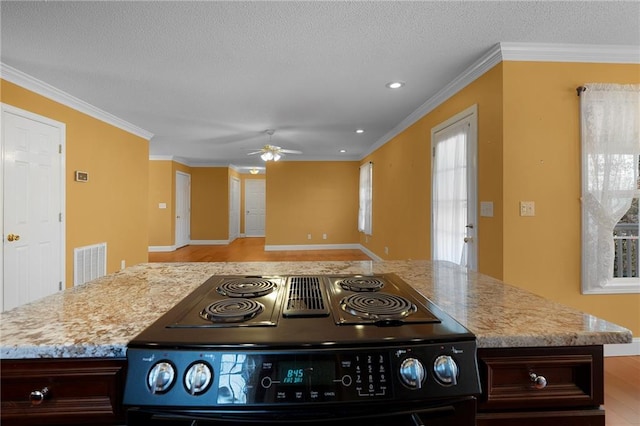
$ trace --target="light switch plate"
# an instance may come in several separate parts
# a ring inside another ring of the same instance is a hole
[[[527,217],[535,216],[535,202],[533,201],[521,201],[520,204],[520,216]]]
[[[481,201],[480,204],[480,216],[483,217],[492,217],[494,216],[493,207],[494,209],[493,202],[491,201]]]

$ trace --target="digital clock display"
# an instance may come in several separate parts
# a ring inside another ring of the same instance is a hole
[[[299,386],[332,385],[335,378],[335,370],[333,361],[283,361],[278,364],[278,379],[280,385]]]

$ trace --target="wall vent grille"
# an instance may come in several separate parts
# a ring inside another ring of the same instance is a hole
[[[74,248],[74,286],[81,285],[92,280],[106,275],[106,266],[107,246],[106,242],[82,247]]]

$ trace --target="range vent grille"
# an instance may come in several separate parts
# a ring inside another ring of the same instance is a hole
[[[318,277],[290,277],[288,287],[287,297],[285,307],[283,314],[284,317],[308,317],[327,316],[329,312],[326,306],[323,288],[321,287],[322,280]]]
[[[76,248],[74,250],[74,286],[81,285],[92,280],[106,275],[106,260],[107,244],[105,242],[98,244]]]

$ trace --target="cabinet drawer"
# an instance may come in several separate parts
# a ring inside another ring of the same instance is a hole
[[[2,425],[89,424],[109,424],[124,423],[121,407],[125,363],[124,359],[105,360],[101,359],[34,359],[32,360],[2,360],[1,393],[1,413]],[[34,403],[31,398],[32,391],[37,393],[32,398],[42,397],[42,401]]]
[[[603,379],[602,346],[592,347],[533,348],[521,349],[483,349],[478,351],[483,393],[479,406],[479,410],[488,410],[557,408],[568,409],[579,407],[597,407],[603,403]]]

